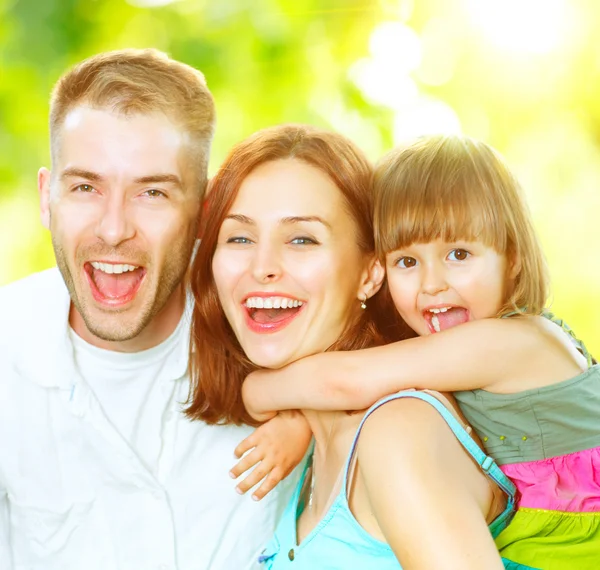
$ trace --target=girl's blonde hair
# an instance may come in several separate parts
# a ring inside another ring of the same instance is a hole
[[[374,182],[375,200],[374,227],[377,252],[382,261],[389,252],[403,248],[415,243],[425,243],[439,239],[450,242],[459,240],[480,241],[507,257],[509,263],[515,263],[519,269],[514,285],[498,316],[515,311],[528,314],[541,314],[549,293],[549,282],[546,262],[532,222],[531,216],[518,183],[499,154],[486,144],[466,137],[448,136],[430,136],[419,139],[409,146],[393,150],[382,158],[375,169]]]

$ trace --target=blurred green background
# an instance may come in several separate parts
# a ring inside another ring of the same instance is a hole
[[[487,141],[503,153],[524,185],[553,275],[552,307],[587,341],[588,347],[600,355],[599,296],[600,285],[600,190],[600,42],[595,38],[600,24],[600,3],[593,0],[199,0],[0,0],[0,285],[54,264],[49,235],[40,227],[37,210],[36,174],[39,167],[50,163],[47,139],[48,95],[54,82],[67,67],[96,52],[125,47],[156,47],[203,71],[217,102],[218,126],[210,167],[213,173],[231,145],[259,128],[281,122],[307,122],[337,129],[354,139],[374,160],[393,145],[415,135],[433,132],[461,132]]]

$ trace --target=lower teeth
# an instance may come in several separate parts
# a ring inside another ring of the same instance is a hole
[[[432,318],[431,322],[435,331],[436,332],[440,332],[440,328],[439,321],[438,317],[435,314]]]

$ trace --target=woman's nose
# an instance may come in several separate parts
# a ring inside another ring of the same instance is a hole
[[[276,281],[281,277],[282,271],[281,256],[275,247],[268,245],[259,245],[256,250],[252,266],[252,273],[255,280],[260,283],[267,283]]]

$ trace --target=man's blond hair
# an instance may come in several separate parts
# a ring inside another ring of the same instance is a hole
[[[50,133],[52,160],[54,164],[58,157],[60,132],[68,113],[74,108],[81,105],[126,115],[163,113],[188,135],[190,143],[190,151],[198,172],[199,191],[203,193],[206,186],[208,161],[215,121],[214,101],[202,73],[190,66],[174,60],[156,49],[124,49],[95,55],[76,65],[59,79],[52,92],[50,107]]]

